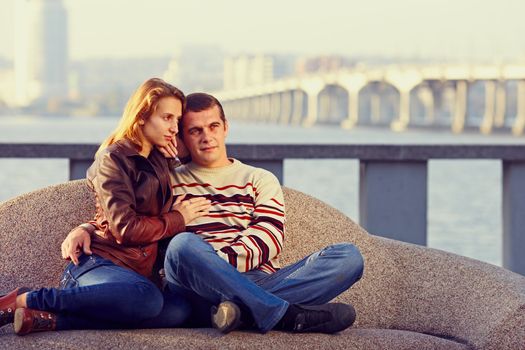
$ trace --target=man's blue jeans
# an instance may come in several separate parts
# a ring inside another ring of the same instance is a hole
[[[27,296],[27,307],[34,309],[52,312],[57,314],[57,329],[97,329],[175,327],[179,326],[186,320],[190,313],[190,306],[183,297],[169,292],[165,295],[149,280],[133,271],[116,265],[112,262],[94,254],[90,256],[84,255],[79,258],[79,265],[69,264],[63,274],[60,284],[60,288],[44,288],[30,292]]]
[[[171,240],[166,255],[165,268],[169,289],[193,301],[193,305],[203,304],[207,307],[211,304],[216,305],[225,300],[233,301],[249,311],[257,327],[263,332],[271,330],[283,316],[290,304],[316,305],[326,303],[346,290],[361,278],[364,265],[363,259],[359,251],[354,245],[347,243],[336,244],[325,248],[291,265],[285,267],[270,275],[257,269],[242,274],[217,255],[212,246],[193,233],[180,233]]]

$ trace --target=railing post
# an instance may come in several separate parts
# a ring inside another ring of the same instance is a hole
[[[525,162],[520,162],[504,161],[502,168],[503,173],[502,178],[503,182],[502,187],[502,209],[503,237],[502,241],[503,251],[503,266],[508,269],[521,274],[525,276],[525,259],[523,258],[525,247]]]
[[[421,245],[427,245],[427,161],[373,161],[361,160],[360,165],[360,179],[359,208],[360,224],[371,233],[390,238]]]
[[[93,160],[77,159],[69,159],[69,180],[71,180],[84,179],[86,176],[86,172],[89,167],[93,162]]]

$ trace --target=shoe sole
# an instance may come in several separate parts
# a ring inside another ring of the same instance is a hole
[[[15,310],[14,323],[14,330],[17,335],[23,335],[26,334],[22,332],[22,327],[24,322],[25,314],[25,309],[23,308],[19,308]]]
[[[225,334],[226,334],[236,329],[240,326],[241,320],[241,312],[239,308],[235,303],[228,301],[223,302],[217,306],[212,306],[211,311],[211,322],[214,328]]]

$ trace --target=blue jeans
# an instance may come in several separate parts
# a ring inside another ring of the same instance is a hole
[[[27,304],[28,308],[52,312],[57,315],[57,330],[74,329],[97,329],[175,327],[183,323],[189,315],[190,311],[189,305],[182,297],[172,293],[164,295],[151,281],[131,270],[121,267],[106,259],[94,254],[90,256],[84,255],[79,258],[79,265],[69,264],[63,274],[60,284],[60,288],[44,288],[30,292],[27,296]]]
[[[186,297],[197,308],[199,304],[208,307],[226,300],[233,301],[249,312],[260,331],[266,332],[272,329],[282,317],[290,304],[301,304],[316,305],[326,303],[346,290],[361,278],[364,265],[363,259],[359,251],[354,245],[347,243],[336,244],[325,248],[291,265],[284,267],[271,275],[257,269],[242,274],[217,255],[212,246],[193,233],[180,233],[171,240],[165,257],[165,268],[169,289]],[[200,313],[205,313],[205,309],[201,307]]]

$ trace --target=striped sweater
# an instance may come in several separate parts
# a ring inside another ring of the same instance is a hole
[[[232,163],[227,166],[219,168],[204,168],[192,163],[176,168],[173,174],[173,190],[175,198],[186,193],[186,199],[203,196],[211,200],[211,208],[209,214],[190,223],[186,229],[199,235],[213,246],[218,255],[242,272],[259,269],[268,273],[273,273],[280,267],[278,257],[282,250],[284,239],[285,211],[283,194],[277,178],[269,171],[244,164],[238,160],[230,159]]]

